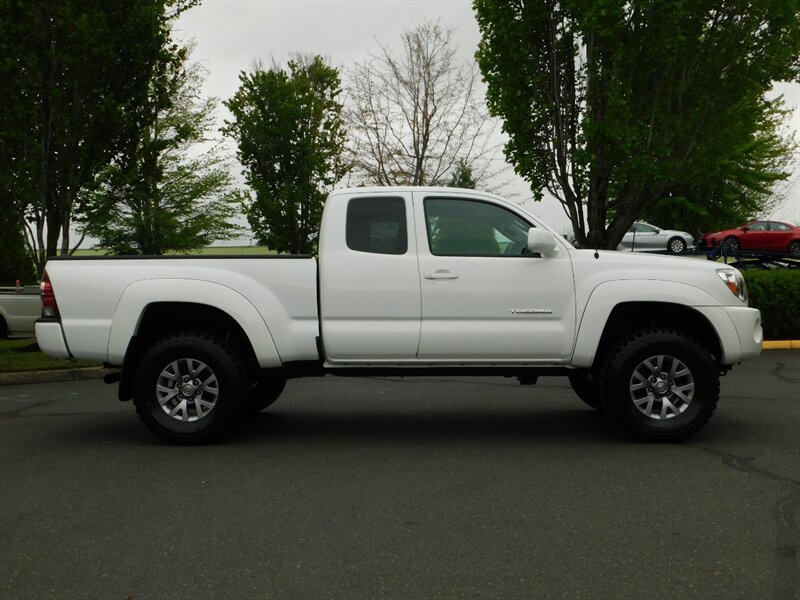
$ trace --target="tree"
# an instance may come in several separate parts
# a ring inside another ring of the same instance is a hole
[[[447,184],[448,187],[453,187],[469,189],[475,189],[477,184],[473,175],[472,169],[464,159],[460,159],[454,170],[450,180]]]
[[[455,58],[456,48],[452,39],[454,31],[443,27],[437,22],[427,22],[402,34],[402,52],[399,57],[382,45],[380,54],[352,69],[348,91],[350,98],[346,112],[350,154],[356,176],[371,185],[445,185],[462,163],[469,167],[477,181],[484,181],[493,174],[491,138],[494,128],[478,90],[478,73],[475,63],[459,64]]]
[[[204,77],[198,64],[187,66],[188,51],[184,48],[175,53],[175,59],[152,78],[147,106],[154,113],[146,119],[151,123],[142,130],[133,151],[122,161],[113,163],[100,174],[97,188],[87,194],[82,206],[84,233],[98,239],[99,246],[117,254],[163,254],[169,251],[184,252],[205,246],[216,240],[231,239],[240,229],[230,222],[242,200],[232,186],[229,165],[221,156],[219,145],[202,154],[191,152],[193,146],[205,142],[205,134],[214,124],[213,112],[217,104],[216,99],[198,100]]]
[[[14,206],[40,269],[48,256],[71,251],[70,232],[78,192],[94,184],[97,173],[112,160],[128,153],[145,123],[140,109],[148,92],[148,84],[157,65],[170,59],[168,21],[198,0],[143,0],[139,2],[107,2],[103,0],[43,0],[35,3],[24,0],[0,0],[0,81],[2,89],[15,91],[6,95],[0,109],[0,190],[1,204]]]
[[[781,106],[763,99],[773,80],[790,80],[798,75],[800,51],[800,0],[733,0],[723,3],[702,3],[691,0],[561,0],[523,1],[473,0],[482,36],[477,58],[488,88],[487,97],[491,113],[502,116],[509,139],[505,152],[519,174],[527,179],[538,199],[545,188],[560,200],[581,246],[614,248],[635,219],[670,198],[685,198],[690,204],[731,201],[729,192],[768,191],[771,181],[787,177],[780,167],[793,145],[763,127]]]
[[[0,285],[12,285],[18,280],[28,284],[36,282],[33,260],[25,247],[22,232],[19,227],[19,216],[7,208],[0,207]]]
[[[297,57],[289,61],[287,70],[274,65],[269,71],[257,64],[252,73],[240,73],[240,87],[232,98],[224,103],[233,114],[233,121],[226,121],[224,131],[238,142],[238,158],[244,167],[244,174],[256,197],[247,210],[248,221],[259,242],[279,252],[308,253],[314,252],[324,199],[332,188],[346,173],[347,167],[343,160],[344,134],[342,119],[342,107],[338,100],[341,90],[339,72],[317,56],[312,58]]]
[[[775,185],[786,178],[786,173],[791,170],[790,160],[795,147],[791,140],[781,136],[781,126],[788,113],[779,102],[766,103],[762,97],[754,96],[748,100],[758,106],[743,103],[740,118],[733,120],[728,128],[720,133],[727,141],[729,155],[723,160],[698,161],[702,168],[711,170],[693,173],[689,184],[684,187],[675,186],[672,195],[661,200],[645,213],[645,218],[655,223],[670,223],[670,227],[684,230],[698,235],[704,232],[728,228],[733,224],[743,224],[768,212],[782,200]]]

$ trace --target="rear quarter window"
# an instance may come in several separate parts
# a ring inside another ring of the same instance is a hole
[[[408,248],[408,241],[405,202],[404,198],[394,197],[367,197],[365,198],[354,198],[349,201],[347,211],[346,238],[347,247],[353,251],[383,254],[401,255],[406,253]]]

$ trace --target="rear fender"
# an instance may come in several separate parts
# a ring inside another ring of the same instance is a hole
[[[116,308],[109,337],[108,348],[108,361],[112,364],[122,364],[131,339],[136,333],[146,308],[149,304],[161,302],[203,304],[214,307],[224,312],[237,322],[247,337],[255,353],[257,361],[262,368],[279,367],[282,363],[272,336],[266,323],[256,308],[242,295],[228,287],[215,283],[197,280],[169,279],[137,281],[126,288]]]

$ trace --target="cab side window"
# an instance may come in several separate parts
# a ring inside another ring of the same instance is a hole
[[[352,250],[370,253],[401,255],[407,253],[408,245],[405,199],[397,197],[385,197],[363,198],[359,197],[350,200],[347,207],[346,238],[347,247]]]
[[[521,256],[527,245],[527,235],[530,224],[505,208],[482,201],[444,198],[426,198],[424,203],[428,241],[431,253],[438,256]]]

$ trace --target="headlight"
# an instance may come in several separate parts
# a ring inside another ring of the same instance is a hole
[[[739,271],[728,269],[720,269],[716,271],[718,275],[723,281],[734,295],[738,297],[742,302],[747,303],[748,298],[745,280]]]

